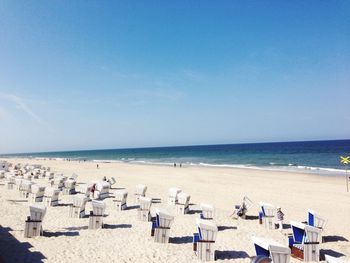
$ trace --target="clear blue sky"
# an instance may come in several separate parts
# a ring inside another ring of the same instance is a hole
[[[27,1],[1,0],[0,8],[0,153],[17,152],[175,145],[330,139],[350,138],[350,1],[64,1]]]

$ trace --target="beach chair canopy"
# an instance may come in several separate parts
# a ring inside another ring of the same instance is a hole
[[[182,192],[178,194],[178,203],[181,204],[187,204],[189,201],[191,196],[189,194]]]
[[[174,216],[167,212],[167,211],[156,208],[156,214],[157,226],[160,227],[166,228],[170,228],[173,222],[174,218]]]
[[[216,224],[212,221],[210,221],[196,218],[196,224],[199,232],[199,236],[200,240],[209,241],[215,241],[217,236],[218,228]]]
[[[276,207],[273,205],[268,203],[262,202],[259,203],[259,204],[261,208],[261,210],[264,216],[268,217],[272,217],[275,216]]]
[[[150,208],[152,204],[152,199],[147,197],[142,197],[142,195],[139,199],[139,201],[140,209],[145,210],[150,210]]]
[[[40,203],[35,203],[29,207],[30,209],[30,219],[36,221],[42,221],[46,213],[46,206],[44,204]]]
[[[128,192],[127,191],[123,189],[124,190],[117,190],[115,193],[116,200],[121,201],[127,198],[128,194]]]
[[[334,257],[329,255],[325,255],[325,261],[328,263],[345,263],[350,261],[346,261],[343,257],[339,258]]]
[[[43,193],[45,190],[45,186],[40,186],[36,184],[33,184],[31,187],[31,193],[37,194],[38,193]]]
[[[308,211],[308,225],[324,229],[327,221],[326,220],[325,218],[324,218],[314,211],[310,209]]]
[[[246,196],[244,196],[243,201],[247,210],[251,208],[253,206],[253,202]]]
[[[93,212],[94,215],[103,215],[105,210],[106,205],[105,202],[102,201],[92,200],[92,204]]]
[[[136,185],[136,194],[139,195],[144,196],[146,192],[147,188],[147,186],[141,184],[137,184],[139,185]]]
[[[203,212],[204,211],[214,211],[214,206],[210,204],[202,203],[201,202],[200,206]]]

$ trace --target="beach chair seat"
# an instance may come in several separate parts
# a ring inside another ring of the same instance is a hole
[[[189,204],[191,196],[189,194],[182,192],[178,194],[178,200],[176,204],[176,209],[178,214],[187,214],[189,211]]]
[[[319,250],[319,244],[321,240],[321,234],[322,230],[316,227],[310,226],[306,224],[293,221],[291,221],[292,232],[292,236],[289,237],[289,245],[291,249],[292,256],[301,260],[306,261],[319,261],[320,257]]]
[[[101,181],[96,183],[96,188],[94,194],[94,198],[97,199],[103,199],[108,197],[109,195],[110,184],[108,182],[104,181]]]
[[[169,243],[170,229],[173,222],[174,218],[171,214],[164,210],[159,210],[161,209],[156,208],[155,213],[156,211],[156,217],[154,222],[152,222],[152,229],[151,233],[154,234],[154,241],[158,243]]]
[[[141,184],[137,184],[139,185],[136,185],[135,196],[135,203],[138,204],[139,204],[139,199],[140,197],[144,197],[146,196],[147,186]]]
[[[60,191],[61,190],[50,187],[46,187],[45,190],[43,199],[43,203],[47,206],[57,206],[58,204],[58,200]]]
[[[202,212],[200,213],[200,217],[201,219],[205,219],[210,220],[214,218],[214,214],[215,210],[213,205],[209,204],[201,203],[200,205]]]
[[[260,224],[263,224],[263,226],[269,229],[275,229],[275,220],[276,212],[277,210],[275,206],[271,204],[263,202],[261,202],[259,203],[261,210],[259,213],[259,220]]]
[[[272,240],[267,239],[258,237],[252,237],[256,253],[256,256],[262,256],[269,257],[272,261],[274,263],[290,263],[291,249],[288,247],[280,244]]]
[[[127,207],[127,200],[128,192],[125,190],[117,190],[115,193],[115,198],[114,202],[116,203],[116,207],[118,211],[125,210]]]
[[[142,195],[139,199],[138,217],[139,220],[144,221],[151,221],[151,215],[150,211],[152,203],[152,199],[147,197],[142,197]]]
[[[81,218],[83,218],[85,215],[85,208],[87,201],[88,203],[89,198],[82,194],[78,194],[74,196],[73,197],[73,203],[70,207],[70,214],[69,212],[70,217]]]
[[[194,233],[193,238],[193,249],[197,256],[201,261],[214,261],[215,259],[215,252],[214,245],[217,237],[218,229],[217,225],[212,221],[205,220],[196,218],[196,224],[198,231],[198,233]]]
[[[64,185],[63,190],[62,189],[63,194],[68,195],[74,194],[75,192],[76,181],[73,179],[66,179],[68,180],[64,181]]]
[[[28,199],[29,203],[42,202],[43,200],[44,195],[45,191],[45,186],[41,186],[36,184],[32,184],[31,186],[31,190],[29,194],[28,195]]]
[[[106,205],[105,204],[103,201],[93,200],[92,201],[92,207],[93,211],[90,212],[89,221],[89,229],[96,229],[103,228],[103,218]]]
[[[29,237],[39,236],[43,234],[42,226],[42,222],[46,213],[46,208],[44,204],[36,203],[29,207],[30,209],[30,216],[28,216],[26,221],[25,222],[24,237],[31,238]]]

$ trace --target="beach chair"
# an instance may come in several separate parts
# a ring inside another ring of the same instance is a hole
[[[218,230],[218,228],[216,224],[212,221],[205,220],[196,218],[196,224],[198,231],[198,233],[194,233],[193,238],[193,249],[197,255],[198,259],[202,260],[203,261],[214,261],[215,259],[215,255],[214,244],[217,236]]]
[[[64,186],[64,183],[66,179],[66,177],[59,175],[58,177],[57,174],[52,182],[51,186],[57,189],[62,190]]]
[[[156,216],[154,221],[152,221],[152,227],[151,236],[153,233],[154,237],[154,241],[158,243],[169,243],[170,229],[174,219],[174,216],[173,216],[167,212],[167,211],[156,208]]]
[[[343,257],[337,258],[329,255],[325,255],[325,259],[326,263],[346,263],[350,262],[350,261],[345,260],[345,257]]]
[[[83,194],[87,197],[90,198],[92,185],[90,184],[83,184],[79,186],[79,192]]]
[[[70,179],[71,179],[75,181],[77,181],[78,175],[74,173],[70,176],[69,180]]]
[[[150,211],[152,203],[152,199],[147,197],[142,197],[142,195],[139,199],[138,217],[139,220],[144,221],[151,221],[151,216]]]
[[[4,179],[5,177],[5,171],[0,171],[0,179]]]
[[[244,195],[243,200],[241,205],[236,205],[235,208],[233,215],[234,216],[237,218],[241,218],[244,219],[246,218],[246,214],[249,209],[253,206],[253,202],[246,196],[245,197]]]
[[[213,205],[209,204],[202,203],[201,205],[200,203],[200,205],[202,212],[200,214],[200,218],[203,219],[209,220],[213,219],[214,215],[214,212],[215,210]]]
[[[28,201],[29,203],[42,202],[43,200],[45,190],[45,186],[41,186],[36,184],[32,184],[30,193],[28,195]]]
[[[45,190],[43,199],[43,203],[47,206],[57,206],[58,204],[58,199],[60,191],[61,190],[50,187],[46,187]]]
[[[33,182],[27,180],[23,180],[21,184],[19,192],[20,192],[20,197],[24,198],[28,198],[29,193],[31,192],[31,188],[33,184]]]
[[[121,211],[126,209],[127,207],[127,200],[128,192],[125,190],[119,190],[115,192],[115,198],[114,202],[116,203],[116,207],[118,211]]]
[[[139,185],[136,185],[135,196],[135,203],[138,204],[139,204],[139,198],[141,197],[145,197],[147,189],[147,186],[141,184],[137,184]]]
[[[178,200],[176,204],[176,209],[178,214],[187,214],[189,211],[189,204],[191,196],[183,192],[182,192],[178,194]]]
[[[64,182],[64,186],[62,192],[63,194],[68,195],[74,194],[75,192],[76,181],[72,179],[68,179]]]
[[[110,185],[110,188],[112,188],[112,184],[113,186],[116,182],[116,179],[113,177],[111,177],[108,181]]]
[[[288,247],[280,244],[276,242],[271,240],[258,237],[252,237],[257,257],[262,256],[269,257],[272,261],[272,263],[290,263],[291,249]]]
[[[32,180],[32,174],[29,172],[28,172],[23,175],[23,179],[28,180],[30,180],[28,181]]]
[[[53,172],[48,172],[50,173],[46,173],[46,178],[48,181],[52,181],[54,178],[55,173]]]
[[[85,208],[87,201],[88,203],[89,197],[88,199],[85,195],[79,194],[74,196],[73,197],[73,203],[70,207],[70,214],[69,212],[70,217],[79,218],[83,218],[85,215]]]
[[[9,191],[10,190],[14,189],[15,182],[15,178],[12,174],[8,174],[7,176],[6,174],[6,187]]]
[[[108,197],[109,196],[109,192],[110,184],[108,182],[104,181],[99,181],[101,182],[96,183],[96,188],[94,194],[94,198],[97,199],[103,199]]]
[[[168,198],[168,203],[169,205],[173,205],[175,206],[178,200],[178,195],[182,190],[178,188],[173,187],[169,189]]]
[[[263,224],[263,226],[269,229],[275,229],[275,221],[276,211],[276,207],[271,204],[263,202],[260,202],[259,204],[261,208],[261,210],[259,213],[259,220],[260,224]]]
[[[42,226],[42,222],[46,213],[46,208],[44,204],[41,204],[37,203],[30,206],[30,216],[28,216],[26,221],[25,222],[24,237],[31,238],[29,237],[39,236],[43,234]]]
[[[289,237],[289,245],[291,249],[292,256],[301,260],[306,261],[319,261],[320,256],[319,251],[319,245],[321,238],[321,234],[322,230],[316,227],[310,226],[309,225],[293,221],[291,221],[292,232],[292,236]]]
[[[92,200],[92,205],[93,211],[90,212],[89,221],[89,229],[96,229],[103,228],[103,218],[106,205],[105,204],[103,201]]]

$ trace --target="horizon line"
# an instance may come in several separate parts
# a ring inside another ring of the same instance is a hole
[[[337,141],[346,141],[350,140],[350,138],[348,139],[330,139],[312,140],[308,140],[286,141],[272,141],[252,142],[230,143],[208,144],[203,144],[185,145],[181,145],[159,146],[147,146],[141,147],[119,148],[91,149],[69,150],[47,151],[32,152],[28,152],[6,153],[0,153],[0,157],[4,156],[13,155],[26,155],[30,154],[53,153],[59,153],[76,152],[99,151],[121,150],[144,149],[170,148],[192,147],[213,146],[234,145],[238,145],[261,144],[266,144],[287,143],[291,143],[310,142],[314,142]]]

